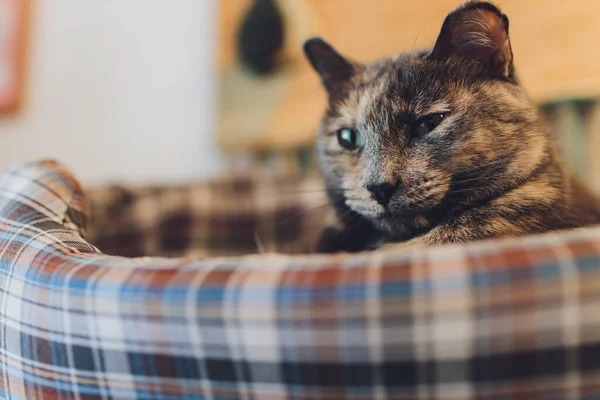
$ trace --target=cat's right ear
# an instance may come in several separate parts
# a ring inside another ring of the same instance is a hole
[[[509,35],[509,22],[507,16],[500,11],[496,6],[486,1],[469,1],[453,11],[446,17],[435,45],[430,55],[432,59],[444,60],[456,56],[472,61],[472,65],[476,73],[499,79],[514,81],[513,56]]]
[[[322,81],[324,85],[330,93],[334,92],[342,86],[346,82],[351,79],[355,72],[354,65],[342,56],[330,45],[321,38],[313,38],[306,41],[304,45],[304,51],[307,58],[313,67],[321,77]]]

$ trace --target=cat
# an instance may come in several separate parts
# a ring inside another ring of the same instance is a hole
[[[321,38],[309,39],[304,46],[305,56],[320,76],[328,97],[328,108],[322,121],[316,144],[319,166],[327,188],[327,195],[336,212],[337,224],[324,230],[317,246],[317,252],[356,252],[396,243],[400,247],[440,245],[574,228],[600,223],[600,203],[590,190],[568,172],[537,111],[515,76],[508,19],[497,6],[485,1],[470,1],[447,14],[433,49],[400,54],[375,63],[363,64],[346,59]]]

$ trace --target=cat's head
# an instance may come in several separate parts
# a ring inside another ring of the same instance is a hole
[[[338,206],[338,211],[357,214],[374,223],[391,236],[406,237],[430,226],[445,214],[462,205],[472,204],[508,190],[516,181],[533,172],[547,150],[547,138],[540,126],[536,110],[515,78],[507,17],[495,6],[486,2],[469,2],[447,15],[433,50],[400,54],[375,63],[363,64],[345,58],[321,39],[311,39],[305,43],[305,52],[311,64],[320,75],[329,97],[329,107],[323,120],[317,141],[320,164],[331,197]]]

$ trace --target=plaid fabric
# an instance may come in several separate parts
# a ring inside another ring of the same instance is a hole
[[[264,174],[260,176],[248,175],[225,176],[222,180],[197,185],[177,187],[147,187],[133,188],[116,186],[89,190],[87,200],[92,221],[87,238],[105,253],[130,257],[141,256],[209,256],[240,255],[259,252],[261,247],[270,252],[300,253],[308,251],[330,211],[324,188],[319,179],[303,179],[298,175],[289,174],[278,176]]]
[[[253,399],[258,400],[307,399],[600,399],[600,228],[526,238],[405,252],[374,252],[355,255],[312,256],[266,255],[214,258],[122,258],[103,255],[80,236],[86,224],[84,199],[78,184],[64,168],[50,161],[13,168],[0,176],[0,397],[15,399]]]

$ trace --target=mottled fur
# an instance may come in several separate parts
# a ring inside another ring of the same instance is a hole
[[[590,225],[600,222],[600,207],[595,197],[567,171],[536,110],[515,78],[508,32],[508,20],[493,4],[482,2],[470,2],[448,15],[433,50],[401,54],[385,60],[365,65],[346,60],[319,38],[307,42],[305,49],[309,60],[321,75],[330,100],[317,140],[318,156],[330,199],[336,208],[339,226],[328,228],[321,239],[319,251],[358,251],[400,241],[402,246],[446,244],[488,238],[521,235]],[[411,123],[431,113],[448,113],[438,127],[425,136],[416,138],[410,135]],[[339,145],[336,134],[342,128],[358,129],[367,142],[363,150],[350,152]],[[399,183],[387,207],[376,202],[366,186],[381,182]]]

